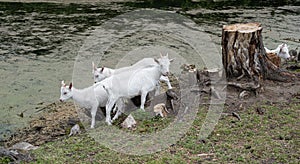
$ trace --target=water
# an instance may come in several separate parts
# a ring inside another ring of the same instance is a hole
[[[0,102],[0,140],[11,133],[15,128],[23,126],[35,115],[38,110],[46,105],[57,101],[60,94],[60,80],[70,81],[72,76],[74,61],[81,46],[92,31],[108,19],[140,7],[144,7],[148,6],[163,9],[173,10],[186,16],[194,21],[211,37],[211,41],[218,47],[220,47],[222,25],[235,23],[252,22],[261,22],[264,29],[263,32],[265,47],[274,48],[281,42],[286,42],[291,48],[295,48],[300,45],[300,10],[299,6],[284,6],[288,1],[279,1],[265,7],[255,5],[254,1],[245,1],[238,6],[234,6],[230,0],[226,5],[224,1],[216,3],[192,3],[188,1],[183,1],[188,3],[182,3],[182,1],[174,0],[172,4],[166,2],[150,1],[153,3],[118,3],[108,4],[104,3],[98,4],[63,4],[41,3],[0,3],[0,72],[1,76],[0,83],[1,87],[0,94],[1,97]],[[114,62],[108,58],[116,58],[119,56],[111,56],[113,50],[121,52],[125,50],[123,44],[136,43],[128,38],[120,40],[109,52],[106,59],[108,64]],[[143,35],[150,40],[154,38],[156,34],[150,35],[140,34],[131,38],[143,39]],[[180,42],[173,44],[173,46],[180,46]],[[161,41],[166,45],[171,41]],[[21,113],[24,113],[24,117],[17,116]],[[297,5],[299,1],[292,1]],[[199,8],[200,5],[205,8]],[[230,6],[224,7],[229,4]]]
[[[124,12],[125,8],[121,10],[115,5],[109,9],[104,5],[99,6],[71,4],[70,5],[62,4],[36,3],[6,3],[0,2],[0,9],[0,72],[1,76],[0,83],[1,87],[0,94],[0,108],[1,112],[0,129],[0,138],[12,131],[17,127],[24,126],[39,109],[48,104],[55,102],[59,99],[60,91],[60,80],[70,81],[72,78],[73,64],[78,51],[84,40],[95,27],[99,25],[109,18]],[[24,117],[22,118],[17,115],[23,113]]]

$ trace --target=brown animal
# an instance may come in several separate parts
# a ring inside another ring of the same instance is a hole
[[[278,67],[280,67],[281,63],[281,58],[275,53],[266,53],[267,56],[272,63]]]
[[[154,106],[154,112],[156,116],[159,115],[162,117],[166,117],[169,112],[166,107],[164,103],[160,103]]]

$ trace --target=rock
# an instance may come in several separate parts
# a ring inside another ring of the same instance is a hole
[[[126,129],[131,128],[132,128],[136,126],[136,122],[132,115],[131,114],[129,115],[128,116],[121,125],[123,128],[128,128]]]
[[[29,143],[25,142],[19,142],[15,144],[11,147],[8,149],[17,150],[25,150],[26,151],[30,150],[34,150],[38,148],[38,146],[35,146]]]

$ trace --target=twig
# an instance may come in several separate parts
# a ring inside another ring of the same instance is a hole
[[[240,121],[241,121],[241,117],[235,112],[232,112],[232,116],[235,117]]]

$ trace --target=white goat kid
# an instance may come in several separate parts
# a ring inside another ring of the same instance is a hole
[[[286,60],[289,60],[290,56],[287,44],[284,43],[284,44],[277,45],[279,46],[277,48],[273,50],[269,50],[268,48],[264,47],[267,54],[268,53],[274,53],[278,55],[280,57]]]
[[[141,105],[140,107],[143,111],[146,98],[146,96],[150,91],[154,90],[157,85],[158,81],[162,75],[168,75],[169,71],[169,66],[171,61],[168,57],[168,55],[164,56],[161,56],[161,58],[157,60],[158,59],[151,59],[155,61],[154,65],[150,65],[142,69],[132,70],[119,73],[113,75],[98,83],[98,84],[103,86],[109,95],[107,104],[106,105],[106,121],[110,126],[112,122],[111,118],[110,113],[114,104],[115,104],[117,100],[124,98],[131,98],[135,96],[141,95]]]
[[[125,67],[117,69],[113,69],[105,67],[97,68],[94,63],[93,61],[92,65],[93,67],[94,81],[95,83],[99,82],[113,75],[114,74],[116,74],[132,70],[135,70],[144,68],[150,65],[154,65],[156,64],[153,58],[144,58],[133,65],[128,67]],[[169,78],[166,76],[164,76],[162,75],[159,80],[159,81],[167,83],[168,89],[172,89]]]
[[[84,108],[91,109],[92,122],[91,123],[91,128],[94,128],[95,124],[95,118],[98,107],[103,107],[106,105],[108,98],[107,92],[105,91],[103,87],[100,86],[98,87],[94,85],[84,89],[77,89],[73,87],[71,82],[69,86],[68,86],[62,81],[60,101],[62,102],[67,100],[71,98],[82,107]]]

